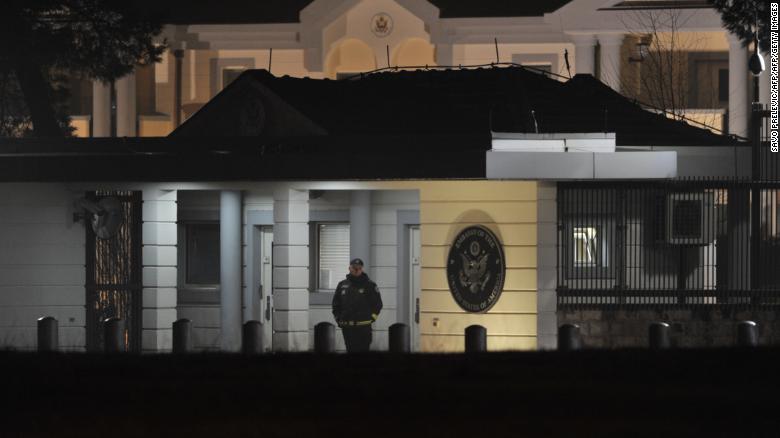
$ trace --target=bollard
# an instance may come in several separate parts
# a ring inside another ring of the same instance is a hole
[[[670,335],[670,324],[663,322],[655,322],[649,325],[649,347],[652,349],[666,349],[671,348]]]
[[[409,326],[402,323],[394,323],[389,328],[389,351],[396,353],[406,353],[410,352]]]
[[[740,347],[754,347],[758,345],[758,333],[757,324],[753,321],[747,320],[739,323],[737,329],[737,345]]]
[[[37,347],[39,352],[50,352],[58,350],[58,321],[53,317],[48,316],[39,318],[37,324],[37,337],[38,343]]]
[[[478,325],[472,325],[465,328],[465,353],[482,352],[487,352],[487,332],[485,327]]]
[[[558,339],[558,350],[565,351],[569,351],[580,350],[582,347],[582,342],[580,334],[580,327],[575,324],[564,324],[559,328]]]
[[[179,319],[173,323],[173,339],[172,352],[177,354],[180,353],[187,353],[192,351],[193,347],[191,328],[192,324],[190,319]]]
[[[314,349],[316,353],[331,353],[335,351],[335,329],[334,325],[328,322],[320,322],[315,327]]]
[[[124,321],[120,318],[112,317],[104,320],[104,352],[109,353],[122,353],[126,352]]]
[[[263,336],[262,324],[256,320],[251,320],[243,323],[242,334],[242,353],[248,355],[263,354],[263,345],[262,334]]]

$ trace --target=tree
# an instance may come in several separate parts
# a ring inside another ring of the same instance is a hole
[[[708,0],[709,3],[720,13],[724,27],[733,34],[737,35],[745,46],[753,42],[756,34],[756,23],[758,23],[757,34],[758,32],[759,45],[763,50],[767,50],[770,46],[769,25],[769,2],[765,0]]]
[[[11,0],[3,3],[3,12],[0,16],[0,118],[0,135],[64,136],[69,132],[65,101],[67,94],[64,84],[64,75],[79,75],[107,82],[127,74],[138,64],[142,65],[158,61],[165,46],[154,42],[161,30],[161,24],[151,15],[133,6],[132,2],[113,2],[97,0]]]

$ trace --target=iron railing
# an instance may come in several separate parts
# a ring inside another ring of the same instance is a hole
[[[688,180],[598,182],[562,182],[558,184],[558,307],[605,306],[671,306],[736,305],[763,306],[780,304],[780,183],[694,179]],[[758,193],[758,239],[752,239],[751,200]]]

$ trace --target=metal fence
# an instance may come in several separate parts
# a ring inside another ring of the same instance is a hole
[[[644,182],[563,182],[558,184],[558,308],[587,307],[645,307],[722,305],[773,306],[780,303],[780,183],[694,179]],[[754,196],[758,199],[758,215],[751,207]]]

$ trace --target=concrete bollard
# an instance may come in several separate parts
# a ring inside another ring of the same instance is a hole
[[[256,320],[251,320],[244,323],[242,329],[242,353],[246,355],[254,355],[263,353],[263,345],[262,334],[263,336],[262,324]]]
[[[487,352],[487,331],[485,327],[478,325],[472,325],[465,328],[465,353],[482,352]]]
[[[119,318],[113,317],[104,320],[104,352],[109,353],[122,353],[126,352],[125,335],[125,325],[123,320]]]
[[[564,324],[559,328],[558,337],[558,350],[563,351],[573,351],[582,349],[582,342],[580,334],[580,327],[575,324]]]
[[[671,348],[670,333],[670,324],[663,322],[655,322],[649,325],[649,347],[652,349],[666,349]]]
[[[52,352],[58,350],[58,321],[53,317],[48,316],[39,318],[37,324],[37,339],[38,343],[37,348],[39,352]]]
[[[187,353],[193,350],[192,332],[191,328],[193,323],[188,319],[179,319],[173,323],[173,337],[172,352],[177,354],[180,353]]]
[[[314,351],[317,353],[333,353],[335,350],[335,329],[334,325],[328,322],[320,322],[315,327]]]
[[[737,327],[737,346],[742,347],[754,347],[758,345],[758,331],[757,324],[753,321],[747,320],[739,323]]]
[[[394,323],[389,328],[389,351],[396,353],[406,353],[410,352],[409,326],[402,323]]]

